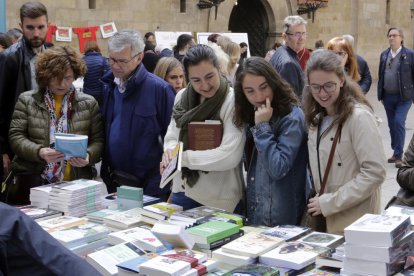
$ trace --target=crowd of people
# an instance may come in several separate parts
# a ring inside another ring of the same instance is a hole
[[[208,45],[196,44],[193,37],[187,34],[179,35],[175,49],[157,47],[154,33],[148,32],[143,37],[136,30],[124,29],[117,32],[108,41],[108,57],[103,57],[96,41],[86,41],[84,57],[70,46],[54,46],[45,42],[48,20],[46,7],[38,2],[28,2],[20,8],[21,38],[15,29],[0,36],[0,83],[0,127],[1,177],[13,183],[2,196],[2,200],[10,204],[29,204],[29,188],[57,181],[96,177],[95,163],[102,162],[100,174],[109,192],[115,192],[120,175],[137,187],[143,187],[144,193],[182,206],[186,209],[206,205],[246,215],[250,224],[271,226],[300,223],[305,207],[312,216],[323,215],[326,219],[328,232],[342,234],[345,227],[366,213],[379,213],[381,185],[386,177],[385,161],[399,166],[398,181],[402,187],[395,201],[413,205],[414,138],[411,143],[402,162],[405,133],[405,119],[414,98],[414,51],[404,47],[402,29],[390,28],[387,34],[390,47],[380,55],[378,99],[383,102],[387,115],[394,155],[387,159],[384,153],[376,115],[364,94],[369,91],[372,81],[367,62],[356,53],[352,36],[344,35],[332,38],[325,44],[319,40],[312,52],[305,47],[307,22],[300,16],[285,17],[282,34],[283,43],[276,43],[266,57],[247,57],[247,44],[233,42],[228,37],[216,34],[210,35]],[[223,128],[220,146],[207,150],[189,150],[188,145],[188,126],[192,121],[219,120]],[[87,158],[75,157],[66,160],[64,154],[55,149],[55,133],[70,133],[88,135]],[[182,171],[164,188],[159,187],[160,175],[172,159],[172,151],[179,142],[183,142]],[[0,205],[0,209],[11,214],[10,219],[29,224],[10,208]],[[74,88],[73,81],[84,76],[83,93]],[[0,235],[0,253],[11,242]],[[8,264],[0,262],[0,269],[13,269],[12,261]],[[311,189],[316,189],[316,196],[307,199]],[[40,236],[44,235],[38,227],[33,229]]]

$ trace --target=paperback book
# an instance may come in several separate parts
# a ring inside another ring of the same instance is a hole
[[[166,241],[172,245],[177,248],[185,248],[192,249],[194,245],[194,241],[192,237],[186,232],[182,226],[165,223],[158,222],[153,226],[151,230],[154,235],[158,237],[162,241]]]
[[[384,212],[385,215],[397,216],[406,215],[410,216],[411,224],[414,225],[414,208],[412,207],[406,206],[392,205],[394,206],[389,206]]]
[[[391,263],[387,263],[355,259],[347,257],[344,260],[344,267],[343,269],[349,273],[359,274],[363,274],[376,275],[383,276],[392,275],[400,271],[404,268],[405,260],[404,256]]]
[[[53,218],[49,219],[40,221],[38,223],[42,228],[49,232],[54,231],[65,228],[85,223],[87,221],[83,218],[81,218],[66,216],[60,216]]]
[[[124,211],[107,216],[104,219],[104,224],[116,229],[122,230],[138,226],[142,223],[141,220],[141,216],[139,210],[142,208],[135,208],[125,211]]]
[[[152,252],[150,252],[134,258],[130,260],[125,261],[118,264],[117,263],[118,272],[118,276],[123,276],[138,275],[140,271],[139,268],[140,265],[149,260],[158,256],[160,256],[156,253]]]
[[[150,230],[139,227],[135,227],[121,231],[113,232],[108,235],[108,243],[113,244],[117,244],[125,242],[134,242],[140,246],[143,249],[147,251],[156,252],[166,249],[163,244]]]
[[[263,231],[263,234],[281,238],[285,240],[286,241],[290,241],[295,240],[311,232],[311,229],[307,227],[298,226],[292,225],[280,225]]]
[[[340,235],[318,232],[313,232],[299,239],[298,240],[298,241],[320,246],[325,247],[329,247],[333,249],[340,245],[344,243],[344,237]]]
[[[410,231],[411,227],[410,216],[396,216],[382,215],[366,214],[344,229],[346,243],[360,244],[372,246],[392,246],[402,237]]]
[[[284,240],[280,238],[252,232],[245,235],[233,241],[222,246],[221,249],[225,252],[242,255],[242,256],[246,256],[255,258],[276,247],[282,243],[284,243]]]
[[[216,241],[209,244],[197,244],[197,247],[201,249],[212,250],[216,249],[243,236],[245,231],[241,230],[240,231],[234,234]]]
[[[240,254],[234,254],[228,253],[223,251],[222,248],[218,248],[212,252],[212,259],[221,263],[223,263],[235,266],[239,266],[251,264],[256,262],[257,258],[239,255]]]
[[[180,141],[172,151],[172,159],[168,165],[166,167],[161,175],[160,188],[164,188],[173,178],[181,172],[182,163],[183,143],[181,142]]]
[[[184,261],[164,256],[158,256],[151,259],[146,262],[142,263],[139,268],[141,274],[147,275],[168,276],[181,276],[192,268],[189,262]]]
[[[200,206],[195,208],[194,208],[183,211],[177,211],[173,213],[170,217],[170,219],[176,220],[180,220],[193,223],[194,224],[198,224],[199,221],[206,216],[212,215],[213,213],[226,211],[221,209],[207,206]]]
[[[55,133],[55,150],[65,154],[65,159],[67,160],[74,157],[86,158],[87,156],[88,136],[84,135],[73,134],[59,133]]]
[[[283,244],[278,247],[267,252],[259,257],[259,262],[267,265],[274,266],[279,266],[298,270],[303,268],[315,262],[317,256],[328,256],[331,250],[327,248],[301,242],[288,242]]]
[[[251,275],[272,276],[279,276],[280,274],[279,270],[275,268],[261,264],[254,264],[244,265],[236,268],[223,275],[224,276],[228,276]]]
[[[60,211],[52,210],[53,209],[37,207],[32,205],[28,205],[26,206],[19,207],[20,211],[21,211],[36,221],[39,221],[49,219],[56,217],[62,216],[64,214]]]
[[[195,226],[185,230],[194,240],[198,244],[209,244],[239,232],[240,228],[238,225],[231,223],[220,221],[210,221],[205,223]]]

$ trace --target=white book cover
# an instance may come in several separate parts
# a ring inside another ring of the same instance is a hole
[[[391,246],[395,244],[397,240],[406,234],[411,228],[410,216],[398,216],[382,215],[366,214],[344,229],[345,238],[346,242],[374,246]]]
[[[191,269],[190,263],[176,259],[170,258],[163,256],[158,256],[154,258],[147,261],[140,265],[139,269],[141,274],[147,275],[168,276],[182,276],[183,274]]]
[[[221,247],[224,252],[232,253],[250,257],[257,257],[262,254],[276,247],[285,241],[280,238],[266,235],[259,233],[251,232],[226,244]]]
[[[412,225],[414,225],[414,209],[413,207],[405,206],[394,205],[389,207],[382,213],[385,215],[397,216],[406,215],[410,216],[411,224]]]
[[[118,270],[116,265],[120,263],[134,258],[142,255],[147,253],[141,249],[137,246],[132,243],[122,243],[105,249],[88,254],[86,260],[100,272],[104,275],[117,275]]]
[[[66,229],[59,230],[51,233],[52,236],[67,247],[74,247],[93,241],[100,239],[105,238],[110,232],[108,228],[102,225],[94,224],[96,223],[87,222],[87,223],[70,227]]]
[[[65,226],[72,225],[80,222],[84,222],[87,221],[83,218],[80,218],[68,216],[62,216],[58,217],[46,220],[40,221],[38,223],[41,227],[47,230],[58,228]]]
[[[124,229],[133,227],[138,225],[141,221],[141,216],[139,212],[139,208],[136,208],[110,215],[104,218],[104,223],[111,226]]]
[[[185,231],[183,226],[164,223],[159,222],[155,224],[151,230],[159,239],[171,243],[174,247],[178,247],[192,249],[195,243],[194,239]]]
[[[168,165],[165,167],[163,172],[161,176],[160,187],[160,188],[164,188],[175,176],[181,172],[182,163],[183,143],[181,142],[180,141],[172,151],[172,158]]]
[[[235,266],[240,266],[255,263],[257,259],[257,258],[250,257],[244,256],[228,253],[223,251],[222,248],[221,248],[214,250],[212,253],[212,259],[218,262],[227,264]]]
[[[309,244],[301,242],[288,242],[283,244],[276,248],[271,250],[264,254],[259,257],[259,262],[267,265],[274,266],[279,266],[287,268],[299,270],[314,262],[315,262],[317,256],[322,255],[327,255],[330,251],[330,249]]]
[[[262,233],[267,235],[281,238],[285,240],[286,241],[296,240],[297,238],[307,234],[311,232],[311,229],[307,227],[298,226],[292,225],[280,225],[270,229],[264,230]]]
[[[413,231],[408,232],[397,244],[392,247],[386,246],[368,246],[359,244],[349,243],[345,243],[345,252],[347,256],[351,256],[353,258],[365,260],[370,261],[374,261],[388,263],[392,262],[401,256],[407,256],[413,243],[414,233]]]
[[[116,244],[124,242],[134,242],[138,244],[141,248],[145,250],[154,252],[165,248],[161,241],[153,234],[150,230],[139,227],[136,227],[108,234],[108,243],[112,244]]]
[[[391,263],[387,263],[370,261],[357,259],[345,258],[344,261],[344,270],[352,273],[361,274],[375,275],[380,276],[385,276],[392,275],[398,272],[404,268],[405,260],[404,256]]]
[[[318,232],[313,232],[297,240],[298,241],[320,246],[325,247],[335,248],[339,245],[343,243],[344,243],[344,237],[340,235]]]

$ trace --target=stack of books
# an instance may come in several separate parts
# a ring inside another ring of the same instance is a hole
[[[64,212],[67,216],[83,216],[88,213],[102,209],[101,199],[105,185],[101,182],[90,180],[81,179],[59,184],[52,186],[49,196],[49,208]]]
[[[409,216],[402,216],[382,215],[366,214],[344,229],[346,243],[345,248],[344,268],[341,270],[341,274],[349,275],[356,274],[388,275],[394,274],[404,268],[405,259],[412,243],[413,235],[411,231],[411,224]]]
[[[125,211],[118,212],[114,214],[107,216],[103,217],[104,224],[114,231],[117,231],[126,229],[139,226],[144,224],[146,223],[142,222],[140,212],[141,208],[135,208]]]
[[[149,230],[144,228],[138,227],[128,229],[124,230],[110,233],[108,236],[108,243],[114,245],[119,244],[125,242],[135,242],[141,248],[146,251],[155,252],[159,252],[166,249],[163,243]]]
[[[116,209],[101,209],[103,210],[94,211],[96,212],[87,213],[86,216],[87,217],[89,221],[102,224],[104,223],[104,218],[109,216],[112,215],[122,212],[122,210]]]
[[[157,222],[152,228],[151,230],[154,235],[158,237],[159,240],[168,242],[173,246],[177,248],[183,248],[192,249],[195,243],[193,238],[186,232],[182,226],[178,225],[170,224],[166,222]]]
[[[119,186],[121,187],[117,187],[117,194],[118,208],[124,210],[126,210],[138,207],[143,207],[143,190],[144,189],[135,187],[127,186]]]
[[[297,240],[297,239],[310,233],[311,229],[307,227],[298,226],[292,225],[280,225],[263,231],[262,233],[266,235],[277,237],[282,239],[288,242],[289,241]]]
[[[63,215],[63,212],[54,210],[48,208],[44,208],[38,207],[32,205],[29,205],[25,206],[19,207],[20,211],[21,211],[36,221],[39,221],[61,216]]]
[[[193,239],[199,248],[207,248],[211,247],[211,244],[225,238],[240,232],[240,226],[236,224],[222,221],[209,221],[204,223],[190,228],[185,230]]]
[[[177,211],[172,214],[168,220],[170,222],[168,223],[182,225],[186,227],[190,227],[199,224],[200,220],[207,216],[211,215],[216,212],[225,212],[225,210],[217,208],[206,206],[201,206],[194,208],[183,211]]]
[[[54,186],[60,183],[52,183],[54,184],[50,184],[36,187],[30,189],[30,204],[37,207],[44,208],[48,208],[49,204],[49,195],[51,191],[53,186]]]
[[[158,203],[152,204],[145,206],[141,209],[139,211],[140,216],[141,214],[141,219],[142,221],[153,225],[159,221],[165,220],[171,216],[174,212],[183,210],[182,206],[177,205],[170,203],[164,202],[160,202]]]
[[[261,264],[252,264],[240,266],[233,269],[227,273],[224,274],[224,276],[243,275],[258,275],[273,276],[277,276],[282,275],[279,270],[279,269]]]
[[[67,216],[61,216],[57,217],[40,221],[38,221],[38,224],[46,231],[50,233],[54,231],[56,231],[70,227],[78,225],[83,224],[86,222],[86,218],[82,218]]]

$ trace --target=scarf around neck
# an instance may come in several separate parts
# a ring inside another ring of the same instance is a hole
[[[188,124],[195,121],[216,120],[220,120],[220,110],[229,90],[229,85],[225,77],[220,75],[220,85],[216,93],[213,97],[206,99],[203,103],[199,104],[199,93],[195,91],[190,83],[187,88],[183,93],[179,102],[174,106],[172,115],[178,128],[180,128],[179,141],[183,142],[184,150],[186,150],[188,146]],[[191,187],[195,185],[199,178],[199,171],[186,168],[182,168],[182,178],[187,180],[187,184]]]

